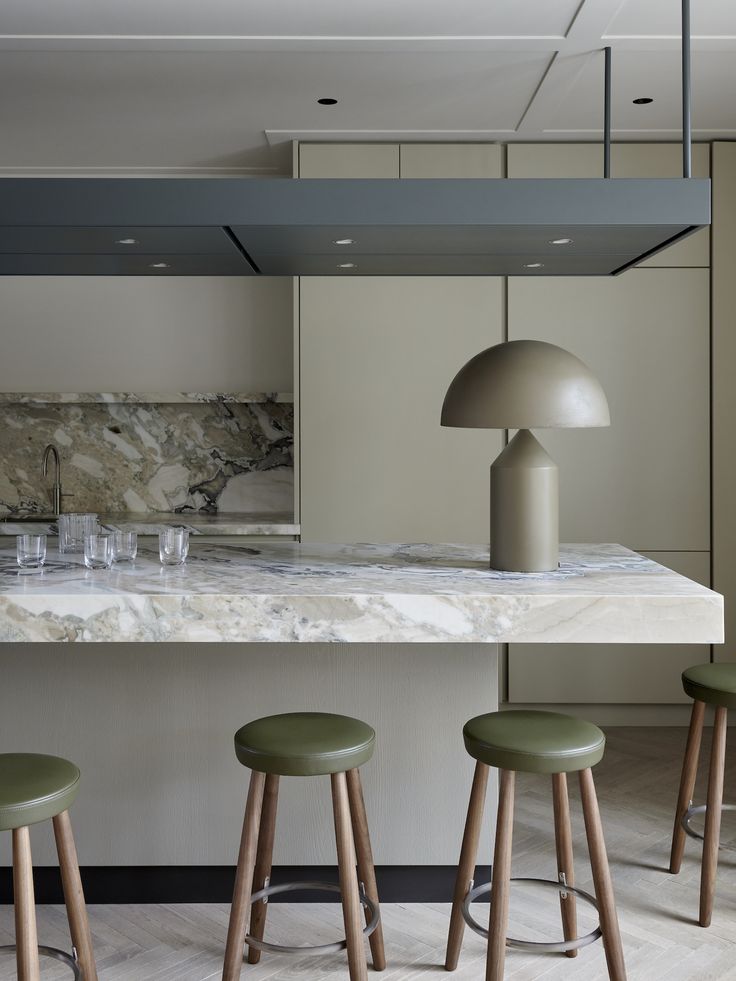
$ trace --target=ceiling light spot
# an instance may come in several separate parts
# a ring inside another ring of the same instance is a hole
[[[556,245],[568,245],[573,243],[573,239],[569,238],[557,238],[559,239],[550,240],[549,244]]]
[[[132,238],[120,238],[122,239],[115,240],[115,244],[126,245],[135,245],[139,244],[139,240]]]
[[[165,269],[170,267],[168,263],[164,262],[158,262],[154,263],[150,263],[148,268],[157,269]]]
[[[334,98],[320,98],[316,101],[321,105],[330,106],[337,104],[338,100]]]
[[[351,238],[343,238],[341,239],[333,240],[333,244],[340,246],[346,246],[356,244],[356,240]]]
[[[524,264],[524,268],[529,269],[538,269],[543,268],[544,264],[540,262],[534,262],[532,263],[528,263]]]
[[[647,97],[640,97],[632,100],[634,105],[645,105],[650,104],[654,101],[653,98]]]

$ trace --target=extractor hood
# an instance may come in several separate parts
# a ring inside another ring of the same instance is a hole
[[[615,275],[710,222],[710,180],[698,179],[303,179],[33,178],[0,178],[0,275],[207,275],[326,276],[379,275]]]

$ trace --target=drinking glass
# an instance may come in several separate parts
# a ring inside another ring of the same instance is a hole
[[[46,553],[46,535],[27,534],[23,534],[16,537],[17,551],[17,563],[20,568],[38,568],[42,567],[45,561]]]
[[[134,561],[137,555],[137,533],[134,531],[114,531],[112,534],[112,558],[115,563],[130,561]]]
[[[58,516],[59,552],[64,553],[71,553],[83,551],[85,540],[89,536],[98,532],[98,517],[96,513],[65,513]]]
[[[87,568],[95,570],[102,569],[109,569],[112,564],[112,537],[108,534],[90,534],[85,537],[84,542],[84,563]]]
[[[182,527],[168,527],[159,532],[159,551],[161,563],[165,565],[179,565],[184,563],[187,557],[189,549],[189,530]]]

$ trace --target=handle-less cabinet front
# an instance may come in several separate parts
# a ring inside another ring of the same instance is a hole
[[[478,351],[503,339],[503,281],[498,278],[378,278],[366,279],[302,278],[299,286],[301,455],[301,528],[304,541],[488,541],[489,529],[489,466],[503,445],[500,432],[441,429],[439,422],[443,396],[455,372]],[[417,145],[301,145],[299,149],[300,177],[398,177],[400,155],[402,177],[503,177],[503,155],[499,146]]]

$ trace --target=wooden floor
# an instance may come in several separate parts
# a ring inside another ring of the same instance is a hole
[[[688,839],[682,872],[676,878],[667,872],[672,816],[686,729],[610,729],[606,756],[595,772],[616,891],[629,977],[643,981],[719,981],[736,980],[736,850],[736,814],[724,816],[724,843],[712,926],[707,931],[697,926],[700,845]],[[224,905],[170,905],[162,906],[94,906],[90,910],[101,981],[203,981],[220,977],[228,910]],[[385,905],[383,909],[388,963],[385,981],[419,981],[446,976],[442,968],[449,910],[447,905]],[[519,778],[515,831],[513,875],[555,877],[550,784],[546,778]],[[275,904],[270,908],[267,937],[279,943],[328,942],[341,934],[339,906]],[[506,977],[518,981],[565,979],[591,981],[607,977],[600,943],[581,951],[577,959],[508,951]],[[290,958],[264,954],[260,965],[245,969],[242,976],[256,981],[324,981],[348,978],[343,956]],[[553,892],[536,895],[518,888],[511,905],[512,934],[530,939],[559,936],[558,904]],[[461,981],[483,979],[484,944],[468,930],[460,966],[454,977]],[[39,908],[40,942],[65,948],[68,944],[63,908]],[[579,887],[591,888],[576,782],[571,783]],[[12,910],[0,907],[0,943],[12,943]],[[48,961],[42,974],[44,981],[68,981],[69,971]],[[0,960],[0,981],[16,978],[11,957]],[[736,776],[734,760],[726,774],[726,798]],[[702,766],[696,797],[704,800]],[[488,906],[479,907],[479,918],[486,920]],[[591,923],[581,910],[581,928]],[[703,749],[708,750],[711,730],[707,730]]]

